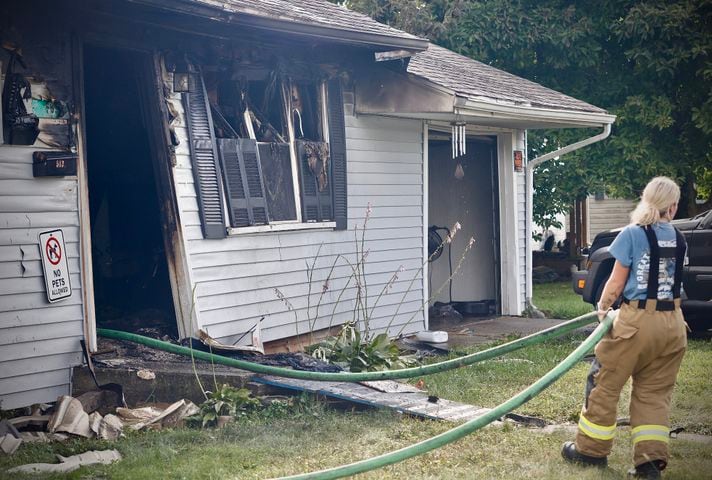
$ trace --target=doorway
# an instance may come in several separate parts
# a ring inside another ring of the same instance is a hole
[[[499,278],[500,274],[498,225],[497,138],[493,136],[467,136],[466,154],[453,160],[451,139],[448,134],[430,131],[428,148],[429,178],[428,219],[431,231],[436,227],[451,227],[458,221],[462,227],[451,244],[446,244],[441,255],[429,265],[430,294],[434,296],[432,303],[450,304],[463,315],[492,315],[500,312]],[[448,279],[460,260],[471,236],[476,242],[463,259],[459,273]],[[440,230],[440,236],[444,239],[448,231]]]
[[[178,333],[168,267],[164,245],[161,214],[154,162],[145,113],[147,106],[142,104],[142,81],[145,77],[146,59],[141,53],[89,45],[84,46],[84,99],[86,123],[86,146],[95,308],[97,326],[154,335],[177,337]]]

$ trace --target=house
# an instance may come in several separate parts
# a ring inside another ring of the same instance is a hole
[[[452,286],[453,301],[491,301],[498,314],[521,315],[531,294],[528,207],[532,199],[526,176],[526,130],[536,128],[602,127],[615,120],[603,110],[428,43],[424,40],[322,0],[77,0],[23,2],[11,0],[0,5],[3,83],[3,130],[0,163],[0,409],[51,401],[71,388],[71,367],[81,363],[81,339],[95,351],[97,326],[185,338],[201,329],[222,343],[249,343],[249,332],[260,326],[262,340],[289,347],[296,336],[349,322],[366,286],[372,303],[365,308],[372,330],[406,334],[428,327],[427,299],[447,299],[441,286],[450,274],[445,255],[428,265],[429,226],[463,225],[451,249],[456,264],[471,235],[476,240]],[[352,267],[366,253],[362,290],[356,288]],[[364,246],[356,255],[365,222]]]
[[[604,194],[589,195],[586,200],[586,208],[587,216],[586,220],[587,230],[586,228],[587,236],[586,241],[588,245],[591,245],[596,235],[604,231],[622,227],[630,223],[630,214],[634,210],[636,203],[634,200],[610,197]]]

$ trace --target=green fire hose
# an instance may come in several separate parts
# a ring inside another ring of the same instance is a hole
[[[505,344],[458,358],[420,367],[389,371],[351,373],[347,372],[332,373],[301,371],[263,365],[204,352],[130,333],[106,329],[97,329],[98,336],[134,342],[176,354],[192,356],[197,359],[260,373],[300,379],[356,382],[370,380],[409,378],[445,371],[499,356],[512,351],[558,337],[595,321],[597,317],[595,311],[556,326]],[[611,327],[614,315],[610,312],[589,337],[580,344],[574,351],[555,367],[529,387],[498,406],[489,412],[436,436],[407,447],[372,458],[325,470],[287,477],[282,479],[335,479],[376,469],[414,457],[456,441],[500,418],[535,397],[569,370],[589,352]]]
[[[196,359],[237,368],[257,373],[307,380],[354,382],[412,378],[445,371],[469,365],[558,337],[596,321],[595,311],[542,331],[492,348],[453,359],[423,366],[394,370],[362,372],[318,372],[294,370],[286,368],[264,365],[205,352],[131,333],[103,328],[97,329],[97,334],[101,337],[128,341],[176,354],[192,357]]]
[[[526,389],[498,406],[491,411],[450,430],[428,439],[407,447],[375,457],[349,464],[329,469],[281,478],[281,480],[297,480],[316,479],[321,480],[334,479],[357,474],[376,469],[414,457],[456,441],[500,418],[535,397],[569,370],[588,353],[610,328],[613,320],[613,314],[609,313],[589,337],[561,362],[546,374]]]

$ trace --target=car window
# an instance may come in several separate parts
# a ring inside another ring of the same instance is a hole
[[[708,211],[701,214],[699,215],[706,215],[706,218],[702,221],[700,223],[700,227],[703,228],[712,228],[712,210],[708,210]]]

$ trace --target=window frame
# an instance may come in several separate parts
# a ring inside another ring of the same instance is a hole
[[[227,193],[224,178],[222,183],[223,193],[223,209],[226,221],[226,227],[228,235],[235,235],[268,232],[303,230],[316,230],[323,229],[332,230],[336,228],[336,223],[335,219],[324,221],[303,221],[302,194],[300,183],[301,172],[297,150],[297,142],[295,126],[293,120],[290,89],[294,78],[286,77],[280,83],[280,88],[283,100],[283,105],[286,120],[292,177],[292,188],[296,213],[296,220],[269,220],[267,224],[260,225],[236,226],[231,224],[229,212],[231,199]],[[329,123],[328,119],[329,109],[327,83],[324,79],[315,83],[319,104],[316,108],[320,110],[322,141],[328,144],[329,134]],[[218,160],[221,165],[221,169],[224,173],[223,158],[219,155]],[[255,138],[250,138],[256,141],[259,149],[259,144],[269,142],[260,142]],[[330,172],[329,182],[331,183],[333,174]],[[335,193],[331,192],[332,201]]]
[[[289,140],[289,168],[294,168],[292,159],[296,156],[297,164],[296,171],[299,184],[299,207],[297,219],[257,225],[232,226],[233,216],[239,214],[243,219],[245,207],[250,220],[258,213],[269,219],[269,212],[259,213],[258,208],[267,208],[264,185],[253,190],[255,168],[259,171],[262,160],[255,167],[253,151],[259,148],[256,139],[237,136],[217,137],[213,122],[214,115],[201,67],[197,65],[197,89],[181,94],[188,137],[188,146],[203,239],[221,239],[233,234],[288,230],[321,229],[346,230],[348,226],[348,187],[346,131],[346,115],[342,78],[337,75],[311,81],[318,85],[322,104],[323,139],[314,140],[302,139],[307,142],[323,142],[327,147],[328,159],[322,157],[324,151],[320,145],[303,146],[292,131]],[[306,159],[293,154],[294,147],[299,152],[306,148],[321,162],[320,173],[313,172],[314,165],[308,165]],[[327,166],[330,189],[326,192],[319,176]],[[237,164],[225,162],[223,157],[237,157]],[[223,170],[227,165],[232,172],[228,178]],[[264,183],[264,176],[258,172],[260,185]],[[285,161],[285,151],[279,157]],[[247,205],[243,207],[242,199],[247,200]],[[233,195],[228,202],[224,196]],[[259,142],[263,146],[271,142]],[[238,145],[228,145],[232,141]]]

